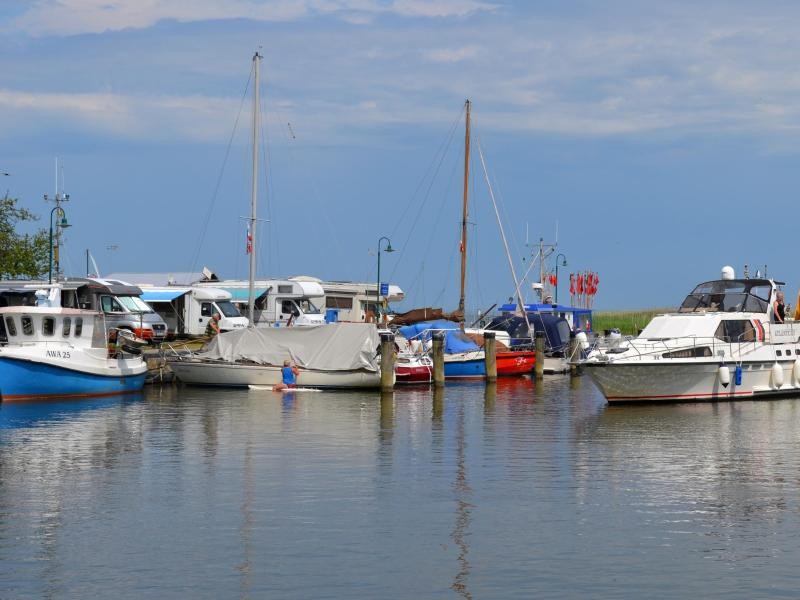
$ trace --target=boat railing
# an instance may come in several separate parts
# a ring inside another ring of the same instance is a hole
[[[728,341],[712,336],[699,336],[689,335],[678,338],[671,338],[647,340],[636,338],[628,340],[626,344],[619,344],[618,353],[626,352],[625,358],[629,360],[630,356],[627,351],[634,351],[640,360],[659,357],[672,358],[729,357],[732,358],[744,356],[756,349],[758,341],[746,338],[751,334],[740,334],[736,341]],[[613,360],[615,349],[609,347],[602,349],[598,347],[608,358],[608,360]],[[709,354],[699,354],[707,347]]]

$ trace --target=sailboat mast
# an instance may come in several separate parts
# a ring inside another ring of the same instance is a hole
[[[251,211],[249,232],[250,238],[249,275],[248,314],[250,326],[255,326],[255,297],[256,251],[257,198],[258,180],[258,162],[259,158],[258,147],[259,131],[260,97],[259,67],[261,56],[257,51],[253,56],[254,74],[254,85],[252,129],[252,176],[251,199]]]
[[[470,119],[471,103],[468,98],[465,102],[465,110],[466,114],[465,121],[465,151],[464,174],[463,197],[461,232],[461,245],[460,243],[461,259],[460,296],[459,301],[458,310],[461,315],[460,319],[463,327],[464,319],[465,301],[466,262],[467,254],[467,229],[468,207],[468,190],[469,170],[470,148]]]

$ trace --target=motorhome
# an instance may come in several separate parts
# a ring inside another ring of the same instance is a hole
[[[254,282],[255,293],[254,322],[257,327],[288,326],[312,326],[325,324],[325,318],[315,304],[315,299],[322,299],[325,294],[321,285],[317,282],[272,279],[268,280],[258,280]],[[231,294],[231,301],[243,314],[247,314],[249,295],[249,282],[245,280],[220,280],[212,282],[199,282],[197,286],[219,288]]]
[[[384,315],[384,307],[377,302],[378,295],[377,283],[359,283],[340,281],[333,281],[327,282],[311,277],[302,276],[291,279],[295,282],[318,283],[324,291],[324,307],[327,320],[335,320],[341,322],[366,322],[374,320],[374,314]],[[399,286],[389,285],[385,299],[387,303],[403,301],[404,297],[404,292]],[[387,314],[387,321],[392,318]]]
[[[129,330],[139,338],[150,341],[159,342],[165,339],[167,332],[167,325],[158,314],[140,298],[142,291],[139,287],[117,280],[86,278],[69,278],[61,284],[61,307],[98,311],[102,312],[108,329],[114,328]],[[1,281],[0,286],[0,305],[6,306],[21,305],[36,305],[35,293],[45,282],[25,281]]]
[[[142,285],[142,299],[146,302],[160,315],[167,325],[169,337],[195,337],[205,335],[207,324],[215,312],[220,314],[219,326],[221,331],[230,331],[247,327],[248,321],[231,301],[232,296],[230,292],[219,288],[203,286],[188,286],[184,287],[174,286],[159,287]]]

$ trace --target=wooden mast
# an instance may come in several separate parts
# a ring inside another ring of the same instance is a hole
[[[468,98],[465,102],[465,111],[466,111],[464,176],[462,217],[461,230],[461,241],[460,245],[461,259],[460,294],[458,309],[461,326],[464,327],[466,269],[467,247],[467,229],[468,207],[468,190],[470,147],[470,117],[471,103]]]

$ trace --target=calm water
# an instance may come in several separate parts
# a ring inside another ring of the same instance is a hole
[[[273,393],[192,388],[149,388],[142,397],[38,406],[0,405],[0,598],[610,598],[736,598],[797,597],[800,581],[800,400],[719,404],[608,407],[589,379],[553,378],[538,387],[528,380],[502,381],[496,389],[475,385],[449,385],[441,395],[426,389],[399,389],[393,397],[370,393]]]

